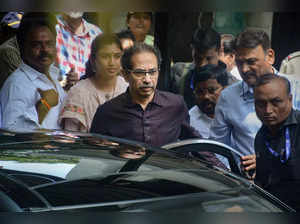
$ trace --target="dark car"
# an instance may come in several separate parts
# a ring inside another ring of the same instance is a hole
[[[276,198],[241,176],[240,170],[232,153],[226,149],[223,154],[229,161],[231,171],[217,167],[208,162],[196,157],[191,157],[185,153],[173,151],[174,145],[164,146],[168,149],[150,147],[141,143],[99,135],[57,131],[50,131],[26,133],[19,133],[2,130],[0,134],[0,212],[37,212],[60,211],[96,211],[105,212],[109,211],[126,212],[169,211],[214,211],[233,211],[276,212],[293,210]],[[210,152],[210,147],[221,147],[218,143],[210,142],[208,143],[194,142],[198,149],[201,144]],[[185,145],[176,142],[176,146],[182,147]],[[193,148],[190,141],[189,148]]]

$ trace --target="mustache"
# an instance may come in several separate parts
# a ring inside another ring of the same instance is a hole
[[[153,89],[155,87],[151,84],[147,85],[148,84],[144,84],[139,87],[140,88],[152,88]]]
[[[46,52],[41,52],[38,58],[41,59],[47,57],[51,59],[55,58],[53,57],[55,56]]]
[[[247,77],[250,76],[255,76],[256,77],[257,76],[255,72],[249,71],[245,73],[242,74]]]
[[[205,106],[209,104],[215,105],[216,104],[212,101],[208,100],[205,100],[200,103],[201,106]]]

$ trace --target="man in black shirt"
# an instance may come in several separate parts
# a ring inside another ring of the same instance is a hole
[[[129,87],[126,92],[100,106],[97,110],[92,123],[90,132],[144,142],[152,146],[161,146],[178,140],[179,139],[198,138],[202,136],[193,128],[189,124],[189,116],[188,111],[182,96],[167,92],[160,91],[156,89],[159,73],[159,67],[161,59],[159,52],[155,47],[142,43],[136,43],[135,45],[124,52],[121,60],[124,77],[129,84]],[[220,167],[225,168],[223,164],[211,153],[201,153],[210,161],[215,165]]]
[[[255,107],[258,118],[262,121],[263,125],[258,132],[255,139],[256,165],[256,172],[255,183],[259,185],[295,209],[300,211],[300,199],[299,195],[300,191],[300,140],[299,136],[300,132],[300,111],[292,109],[292,96],[290,93],[290,85],[288,80],[281,76],[270,74],[266,74],[259,79],[254,89]]]
[[[93,120],[90,131],[106,135],[140,141],[155,146],[161,146],[175,141],[179,139],[194,138],[201,137],[196,130],[189,125],[189,115],[182,96],[177,95],[170,93],[156,90],[159,73],[160,55],[157,49],[142,43],[137,43],[135,46],[125,51],[121,60],[124,77],[129,84],[128,90],[123,94],[106,103],[98,108]]]

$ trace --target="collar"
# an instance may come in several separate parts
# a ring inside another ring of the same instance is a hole
[[[242,90],[240,94],[240,95],[242,98],[244,94],[251,96],[253,96],[254,90],[253,92],[253,88],[248,85],[245,81],[242,81]],[[272,66],[273,73],[274,75],[278,75],[279,74],[277,70],[273,67]]]
[[[273,73],[276,75],[280,74],[279,73],[278,70],[277,70],[272,66]]]
[[[206,114],[200,110],[200,109],[196,104],[198,115],[199,115],[198,118],[203,118],[207,120],[212,120],[214,119],[208,116],[206,115],[208,114]]]
[[[161,107],[166,104],[167,101],[166,100],[162,95],[162,93],[158,90],[156,88],[153,99],[152,100],[149,104],[153,104],[157,105]],[[125,93],[125,106],[130,107],[135,107],[139,104],[133,102],[132,99],[130,92],[129,87],[128,87]]]
[[[20,67],[19,67],[31,81],[33,81],[41,77],[43,77],[46,75],[42,73],[41,73],[30,66],[23,61],[22,60]],[[59,74],[59,70],[52,64],[49,69],[49,73],[51,77],[51,78],[57,80]]]
[[[82,18],[83,29],[83,33],[82,33],[78,35],[75,36],[83,36],[90,35],[90,30],[91,30],[89,26],[89,25],[86,20]],[[57,15],[57,20],[59,25],[61,26],[66,30],[67,30],[71,32],[71,30],[69,26],[63,18],[63,16],[61,15]],[[74,35],[76,34],[71,33]]]
[[[241,98],[243,95],[244,94],[250,94],[251,95],[252,94],[253,96],[253,88],[248,85],[245,81],[242,81],[242,90],[240,94]]]
[[[285,128],[290,126],[293,125],[297,125],[298,123],[296,112],[293,108],[287,118],[280,127],[279,130],[279,132]],[[267,127],[268,126],[263,125],[262,128],[263,134],[268,138],[275,138],[270,136],[269,131]]]

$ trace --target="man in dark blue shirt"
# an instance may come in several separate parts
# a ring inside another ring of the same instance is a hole
[[[288,80],[281,76],[276,76],[272,74],[268,74],[259,78],[254,89],[255,107],[258,118],[262,121],[263,125],[258,132],[255,139],[256,167],[256,172],[255,183],[259,185],[295,209],[300,211],[300,200],[299,196],[300,190],[300,175],[299,171],[300,167],[300,111],[292,109],[292,96],[290,93],[290,84]]]

